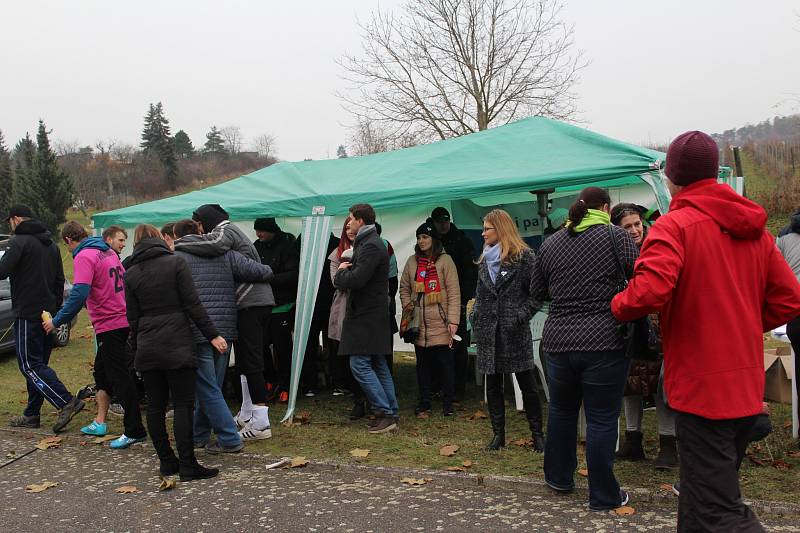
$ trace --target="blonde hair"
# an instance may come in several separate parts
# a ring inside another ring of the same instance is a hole
[[[494,209],[485,216],[483,220],[493,226],[497,234],[499,243],[501,247],[501,263],[512,263],[517,261],[525,250],[529,250],[529,246],[525,243],[520,235],[516,225],[509,214],[505,211],[501,209]],[[478,262],[484,261],[483,254]]]
[[[135,228],[134,237],[134,246],[139,243],[142,239],[149,238],[157,238],[161,239],[162,235],[160,231],[155,226],[148,224],[140,224]]]

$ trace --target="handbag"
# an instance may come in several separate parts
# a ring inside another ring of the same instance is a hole
[[[644,317],[621,324],[621,331],[625,356],[632,359],[654,361],[659,359],[659,350],[657,344],[657,337],[652,330],[649,317]],[[609,224],[609,231],[619,284],[619,293],[627,288],[628,282],[614,235],[613,228]]]
[[[402,312],[401,321],[399,328],[399,333],[404,342],[413,344],[419,338],[421,317],[420,306],[422,294],[421,292],[416,301],[413,300],[403,308]]]

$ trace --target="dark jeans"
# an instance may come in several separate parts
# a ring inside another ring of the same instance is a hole
[[[139,398],[136,383],[130,373],[130,353],[126,348],[130,328],[122,328],[97,334],[97,350],[95,368],[95,381],[98,389],[106,390],[111,396],[111,390],[124,409],[124,435],[133,438],[143,438],[147,434],[143,424],[139,404]],[[99,365],[105,374],[101,376],[97,369]],[[110,388],[106,389],[104,383],[110,383]]]
[[[272,307],[268,306],[258,306],[237,311],[237,320],[238,338],[234,343],[236,366],[240,374],[246,376],[249,393],[253,404],[266,404],[266,390],[264,376],[265,332],[269,325]]]
[[[292,332],[294,324],[294,309],[284,313],[272,314],[266,329],[265,338],[264,363],[264,377],[267,382],[278,384],[282,390],[289,390],[291,370],[292,348]],[[271,354],[269,349],[270,343],[273,349]]]
[[[416,372],[419,391],[419,406],[425,409],[431,409],[431,385],[432,377],[435,373],[441,377],[442,402],[443,408],[452,408],[454,392],[454,361],[453,350],[446,345],[423,347],[415,346],[416,362]]]
[[[678,531],[687,532],[719,531],[760,532],[764,531],[755,514],[742,502],[739,484],[738,470],[744,457],[756,416],[726,420],[713,420],[685,413],[678,412],[676,423],[680,462],[680,490],[678,520]]]
[[[350,365],[353,375],[360,385],[367,399],[374,410],[393,416],[398,416],[398,405],[396,397],[394,383],[387,362],[387,358],[382,355],[350,355]]]
[[[546,353],[550,400],[544,466],[545,480],[553,487],[564,490],[571,490],[574,486],[574,473],[576,468],[577,426],[579,410],[583,401],[587,423],[586,452],[589,486],[589,504],[591,510],[602,510],[616,508],[620,503],[620,488],[613,471],[614,458],[623,393],[631,361],[623,356],[622,351]]]
[[[171,395],[174,406],[173,428],[179,463],[182,468],[191,468],[196,462],[193,445],[193,420],[195,396],[196,369],[187,367],[173,370],[151,370],[142,372],[147,396],[147,423],[153,445],[161,462],[172,462],[176,459],[167,433],[165,417],[168,401]]]
[[[13,326],[16,343],[16,350],[19,368],[26,380],[28,398],[26,407],[22,414],[29,417],[38,417],[45,399],[60,411],[73,397],[59,379],[55,371],[48,366],[52,349],[53,341],[53,335],[45,335],[41,322],[21,319],[15,319]]]
[[[800,361],[800,316],[787,324],[787,335],[791,342],[792,348],[794,352],[794,359],[793,363],[794,373],[794,383],[797,390],[798,399],[800,396],[800,364],[798,364]],[[797,406],[798,410],[800,411],[800,405]]]

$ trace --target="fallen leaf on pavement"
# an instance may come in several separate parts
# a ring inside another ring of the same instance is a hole
[[[477,410],[475,413],[467,417],[468,420],[475,420],[486,419],[489,417],[488,416],[485,412],[481,410]]]
[[[50,488],[57,486],[58,482],[44,481],[40,484],[32,484],[25,487],[25,491],[29,493],[37,493],[42,492]]]
[[[614,509],[611,513],[618,516],[624,516],[631,515],[635,514],[635,510],[633,507],[627,506],[621,506],[621,507]]]
[[[138,488],[134,486],[122,486],[115,489],[115,492],[123,494],[135,493],[140,492]]]
[[[63,439],[64,438],[56,436],[47,437],[42,439],[35,447],[41,450],[45,450],[51,448],[55,448],[59,447]]]
[[[586,469],[579,469],[577,473],[581,476],[584,477],[588,477],[588,470]]]
[[[290,464],[289,463],[290,468],[299,468],[307,466],[309,462],[305,457],[301,456],[297,456],[297,457],[292,458]]]
[[[6,458],[11,459],[16,458],[16,453],[17,452],[13,451],[6,454]]]
[[[440,449],[440,455],[443,456],[449,457],[455,455],[455,453],[461,448],[457,445],[446,445]]]
[[[160,476],[160,484],[158,488],[159,491],[163,491],[170,490],[176,488],[177,484],[176,478],[172,477],[166,477]]]
[[[458,471],[462,472],[466,471],[466,468],[462,466],[449,466],[445,469],[448,471]]]
[[[106,435],[101,437],[97,437],[91,441],[95,444],[100,444],[117,439],[120,436],[114,435]]]
[[[407,477],[401,479],[401,483],[409,484],[410,485],[422,485],[426,484],[429,480],[428,478],[411,478]]]
[[[463,466],[466,468],[473,466],[474,462],[470,460],[466,460],[462,462],[462,466]]]
[[[532,438],[523,438],[515,440],[511,443],[514,445],[524,447],[529,447],[533,445],[533,443]]]
[[[370,450],[366,449],[357,449],[359,448],[351,450],[350,451],[351,456],[356,457],[363,458],[367,457],[370,453]]]

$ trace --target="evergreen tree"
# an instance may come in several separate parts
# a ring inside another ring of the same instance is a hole
[[[344,145],[339,145],[337,149],[337,158],[347,158],[348,156],[346,149]]]
[[[206,135],[207,140],[203,149],[203,154],[210,155],[222,156],[226,154],[224,142],[220,132],[216,126],[212,126],[210,131]]]
[[[70,175],[58,166],[56,154],[51,148],[46,128],[44,122],[40,119],[37,137],[37,147],[34,162],[31,183],[35,198],[39,199],[38,205],[29,205],[37,216],[54,234],[57,229],[66,219],[66,211],[72,205],[73,189],[73,183]]]
[[[173,139],[173,145],[175,156],[181,159],[186,159],[192,157],[194,154],[195,149],[188,135],[184,130],[179,130],[175,135]]]
[[[158,101],[156,105],[151,104],[144,120],[141,147],[146,156],[155,157],[160,161],[164,168],[164,176],[169,189],[176,189],[178,172],[174,145],[170,133],[169,122],[164,114],[162,103]]]
[[[31,139],[28,132],[26,136],[19,141],[15,147],[13,154],[14,168],[12,183],[12,192],[13,190],[12,204],[21,203],[27,205],[33,209],[34,205],[38,205],[41,201],[33,185],[33,179],[36,150],[36,146]]]
[[[4,219],[13,202],[13,181],[12,172],[11,155],[6,146],[4,137],[2,131],[0,131],[0,232],[7,233],[10,229]]]

